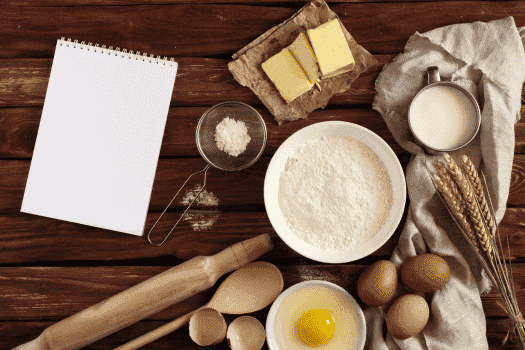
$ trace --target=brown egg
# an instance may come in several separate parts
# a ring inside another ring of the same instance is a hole
[[[386,323],[388,331],[394,338],[401,339],[406,339],[416,335],[426,326],[429,318],[429,308],[424,298],[414,294],[406,294],[396,299],[389,308],[386,320]]]
[[[357,285],[357,292],[361,300],[366,304],[370,306],[378,306],[386,304],[393,298],[398,282],[398,275],[396,267],[392,262],[385,260],[380,260],[375,262],[363,271],[358,280]]]
[[[444,259],[434,254],[421,254],[410,258],[401,266],[401,277],[403,281],[408,287],[417,292],[424,293],[431,293],[443,287],[448,282],[450,275],[450,270],[448,265]]]

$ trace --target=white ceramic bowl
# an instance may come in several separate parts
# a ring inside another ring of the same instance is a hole
[[[267,213],[272,226],[283,241],[296,252],[306,257],[316,261],[328,263],[344,263],[354,261],[369,255],[382,246],[392,235],[396,229],[402,217],[406,199],[406,186],[404,173],[397,157],[388,144],[376,134],[368,129],[356,124],[340,121],[328,121],[318,123],[305,127],[291,135],[278,149],[272,158],[266,173],[264,185],[264,200]],[[360,141],[370,148],[384,164],[391,182],[392,190],[392,205],[382,228],[368,241],[358,244],[353,249],[336,251],[328,254],[320,248],[314,247],[297,236],[289,227],[279,205],[278,194],[280,174],[284,171],[288,158],[294,155],[299,148],[309,141],[324,136],[343,136]]]
[[[333,338],[326,344],[315,348],[319,350],[332,349],[343,350],[362,350],[365,344],[366,336],[366,324],[362,310],[354,298],[345,290],[339,286],[330,282],[318,280],[311,280],[298,283],[288,288],[276,298],[269,311],[266,322],[266,331],[267,343],[270,350],[308,350],[312,348],[292,340],[295,324],[302,314],[312,309],[325,309],[331,313],[335,324],[335,332]],[[333,304],[330,300],[335,297],[338,302]]]

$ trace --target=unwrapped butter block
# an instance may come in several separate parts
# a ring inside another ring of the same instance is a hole
[[[307,32],[311,43],[318,61],[321,72],[324,76],[329,76],[333,74],[338,74],[340,69],[347,67],[352,69],[355,61],[341,27],[339,20],[336,18],[314,29],[309,29]]]
[[[277,54],[273,56],[266,61],[262,63],[262,68],[279,91],[284,100],[289,103],[301,95],[310,90],[313,85],[309,80],[303,70],[288,49],[285,48]]]

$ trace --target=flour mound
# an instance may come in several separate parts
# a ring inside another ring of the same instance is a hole
[[[226,116],[216,127],[215,139],[218,149],[225,152],[232,156],[236,157],[240,154],[245,151],[247,146],[251,139],[246,126],[244,122],[240,120],[237,121]]]
[[[311,245],[327,251],[348,250],[369,239],[382,227],[390,209],[392,201],[392,193],[390,179],[384,165],[373,151],[360,141],[340,136],[333,136],[312,140],[301,147],[295,155],[289,159],[279,181],[279,205],[290,228],[296,235]]]

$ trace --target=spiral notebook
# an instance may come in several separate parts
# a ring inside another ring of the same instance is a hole
[[[21,208],[22,212],[34,214],[136,235],[143,234],[156,169],[178,65],[173,59],[156,57],[103,46],[67,41],[62,38],[57,44],[35,146]]]

